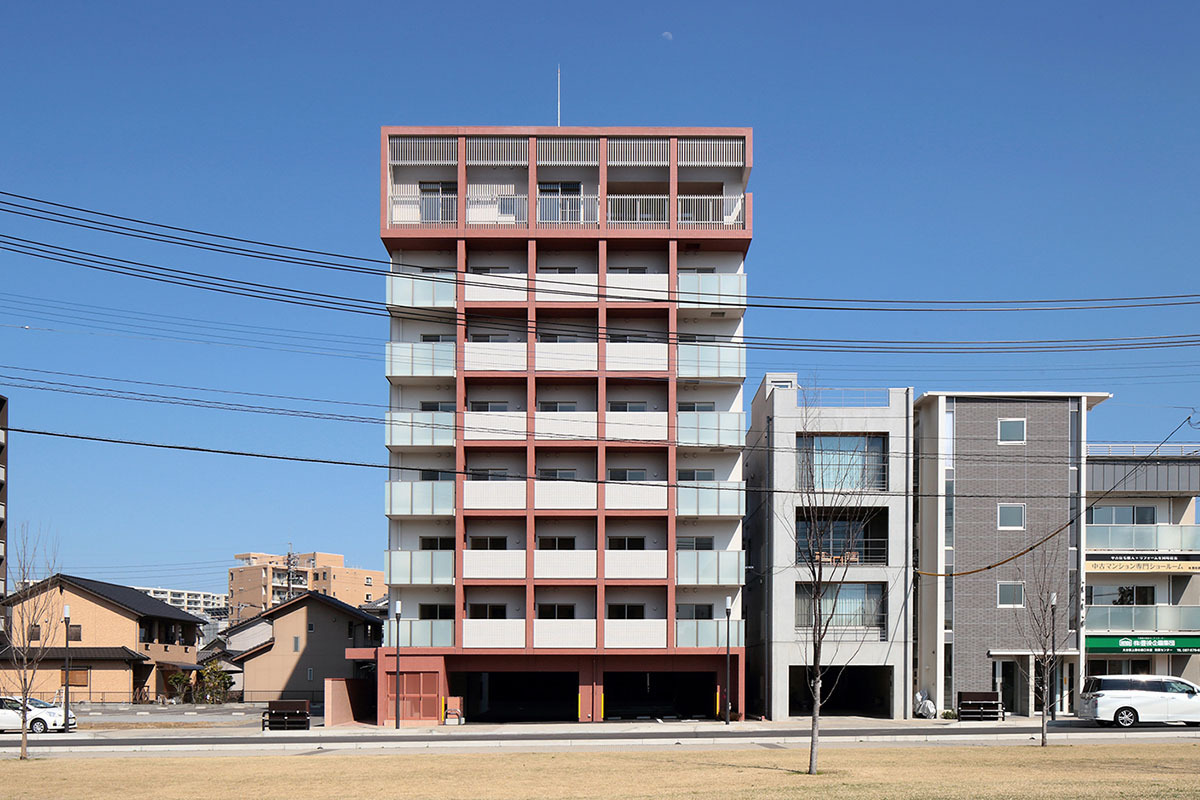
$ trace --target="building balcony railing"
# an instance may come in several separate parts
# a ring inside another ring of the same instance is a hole
[[[680,307],[693,307],[716,310],[725,309],[732,309],[740,313],[746,308],[746,275],[741,273],[680,273],[678,277],[677,300]]]
[[[847,566],[864,565],[886,565],[888,558],[888,543],[886,537],[871,537],[858,539],[849,543],[843,540],[827,540],[822,543],[814,543],[813,558],[826,566],[823,573],[828,577],[836,569]],[[810,559],[807,540],[802,537],[798,544],[796,564],[806,566]]]
[[[1086,549],[1093,550],[1200,551],[1200,525],[1100,525],[1088,524],[1086,528]]]
[[[471,371],[525,371],[527,362],[527,346],[525,342],[465,342],[464,347],[464,370]]]
[[[539,371],[592,371],[597,369],[598,361],[598,346],[596,342],[539,342],[534,345],[535,369]]]
[[[705,229],[744,229],[746,220],[745,196],[741,194],[726,195],[678,196],[678,226],[682,228]]]
[[[384,576],[386,585],[450,585],[454,583],[455,555],[454,551],[417,551],[393,550],[386,553]]]
[[[440,620],[390,619],[385,621],[383,647],[397,647],[397,628],[400,647],[454,647],[454,620]]]
[[[739,518],[745,516],[745,483],[741,481],[680,481],[677,485],[677,497],[676,510],[677,516],[698,517],[728,517]]]
[[[744,378],[746,373],[745,362],[745,349],[741,342],[690,343],[681,341],[678,345],[678,376],[684,377]]]
[[[714,551],[676,551],[676,576],[675,581],[677,585],[736,586],[740,586],[744,583],[745,569],[745,551],[712,550]]]
[[[543,412],[539,411],[534,413],[534,436],[539,439],[579,439],[586,440],[595,439],[597,434],[597,413],[593,411],[589,412]]]
[[[565,481],[534,480],[535,508],[539,510],[567,510],[571,509],[588,510],[596,510],[598,484],[587,481]]]
[[[666,371],[668,366],[668,345],[664,343],[646,342],[610,342],[606,343],[606,370],[612,372],[631,372]]]
[[[466,301],[509,302],[523,302],[527,299],[528,275],[523,272],[477,274],[468,272],[464,277],[464,297]]]
[[[464,550],[463,555],[463,577],[477,579],[524,579],[526,575],[526,550]]]
[[[527,416],[524,411],[473,412],[464,412],[464,425],[463,436],[464,440],[525,440]]]
[[[455,414],[451,412],[431,412],[389,411],[386,415],[386,446],[390,448],[433,447],[454,447],[456,436]]]
[[[467,619],[462,621],[463,631],[463,648],[525,648],[525,619]]]
[[[606,579],[639,579],[664,580],[667,576],[667,550],[607,550],[604,557],[604,571]]]
[[[389,225],[399,227],[455,227],[457,223],[457,194],[444,192],[438,195],[428,196],[401,194],[393,194],[390,199],[390,210]]]
[[[607,198],[607,223],[610,228],[666,229],[669,221],[668,213],[669,195],[616,195],[610,194]]]
[[[597,619],[535,619],[534,624],[534,648],[596,648]]]
[[[610,303],[651,302],[666,302],[670,299],[668,274],[660,273],[626,273],[611,271],[606,278],[606,284],[603,292]]]
[[[715,647],[724,648],[726,644],[727,622],[722,620],[676,620],[676,647]],[[728,622],[728,633],[731,647],[744,647],[744,620],[735,619]]]
[[[625,620],[606,619],[604,625],[604,646],[608,649],[642,649],[666,647],[667,619]]]
[[[527,227],[528,219],[528,196],[521,194],[490,194],[492,195],[467,196],[466,220],[468,227],[502,228]]]
[[[597,550],[537,550],[534,554],[534,577],[538,579],[592,579],[597,577]]]
[[[596,302],[598,293],[598,275],[594,273],[561,274],[553,273],[537,273],[534,280],[535,296],[539,302]]]
[[[607,412],[605,416],[605,438],[609,441],[617,440],[636,441],[666,441],[668,433],[668,416],[666,412]]]
[[[390,481],[385,484],[385,501],[386,515],[390,517],[431,516],[453,516],[455,509],[455,483],[451,481]]]
[[[679,446],[712,447],[727,447],[740,448],[745,444],[745,415],[741,412],[677,412],[676,441]]]
[[[447,271],[427,274],[414,272],[392,273],[387,276],[386,291],[386,302],[389,307],[452,308],[456,305],[456,287],[457,277],[455,271]]]
[[[1085,627],[1088,632],[1110,631],[1133,632],[1163,632],[1200,631],[1200,606],[1191,605],[1161,606],[1103,606],[1095,605],[1086,607]]]
[[[536,223],[538,228],[555,228],[572,227],[593,228],[598,227],[599,213],[599,199],[597,195],[568,196],[539,194],[537,200],[537,218]]]
[[[526,508],[525,480],[518,480],[465,480],[463,487],[463,508],[470,510],[509,510]]]
[[[455,342],[388,342],[386,348],[386,369],[388,378],[425,377],[452,377],[455,373]]]
[[[665,481],[646,481],[644,482],[609,482],[604,485],[606,508],[625,510],[659,510],[667,508],[668,488]]]

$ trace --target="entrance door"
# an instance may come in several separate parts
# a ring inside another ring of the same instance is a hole
[[[438,672],[405,672],[400,674],[400,717],[402,721],[438,721],[440,717],[440,698],[438,690]],[[393,680],[388,700],[390,704],[386,715],[394,719],[395,709],[395,680]]]
[[[1002,702],[1006,711],[1011,714],[1019,714],[1020,699],[1023,699],[1020,684],[1020,671],[1016,662],[1011,660],[1000,661],[1001,669],[1001,684],[1000,688]]]

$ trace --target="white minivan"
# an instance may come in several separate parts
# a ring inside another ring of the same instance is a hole
[[[1078,717],[1085,719],[1094,719],[1100,726],[1116,725],[1125,729],[1140,722],[1181,722],[1193,726],[1200,725],[1200,687],[1184,679],[1172,676],[1146,675],[1088,676],[1084,682]]]

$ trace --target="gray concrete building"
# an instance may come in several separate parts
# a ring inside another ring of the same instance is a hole
[[[817,570],[825,588],[819,617],[829,625],[823,640],[824,712],[903,718],[911,715],[912,635],[912,544],[911,389],[817,389],[800,387],[795,373],[767,373],[754,398],[746,454],[748,497],[745,536],[749,565],[747,576],[747,687],[749,711],[777,720],[811,713],[811,665],[813,660],[812,589]]]

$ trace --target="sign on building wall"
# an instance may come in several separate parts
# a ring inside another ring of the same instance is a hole
[[[1101,553],[1089,552],[1085,559],[1085,570],[1089,572],[1127,572],[1200,573],[1200,553],[1143,552],[1115,552]]]
[[[1200,636],[1154,636],[1150,637],[1132,636],[1096,636],[1088,635],[1086,639],[1086,649],[1087,653],[1145,654],[1163,653],[1176,654],[1200,654]]]

